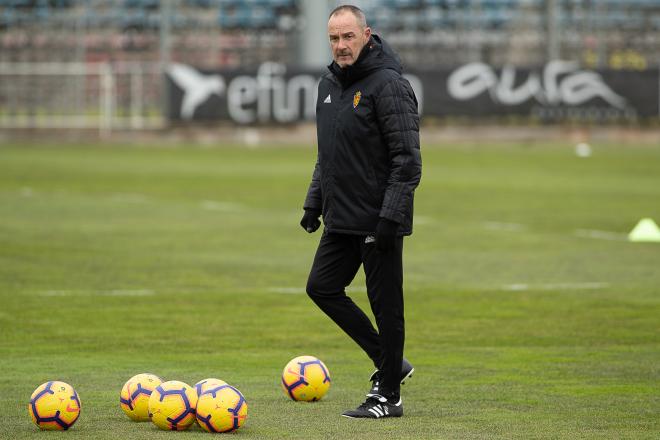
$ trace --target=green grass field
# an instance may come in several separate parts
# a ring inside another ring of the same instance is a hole
[[[402,388],[406,416],[398,420],[367,421],[343,419],[339,413],[362,402],[372,368],[366,357],[308,299],[303,289],[320,233],[308,236],[297,223],[316,155],[310,148],[132,148],[116,146],[41,147],[22,145],[0,146],[0,403],[2,410],[0,438],[47,438],[30,422],[26,406],[33,389],[45,381],[59,379],[74,385],[82,399],[82,416],[66,438],[113,439],[205,438],[200,428],[182,433],[161,432],[150,423],[132,423],[119,409],[118,396],[122,384],[135,373],[149,372],[190,383],[216,376],[240,388],[249,403],[248,423],[234,435],[248,439],[460,439],[578,439],[656,439],[660,437],[660,243],[629,243],[625,236],[643,216],[660,221],[660,147],[595,145],[592,158],[577,158],[569,145],[493,145],[423,146],[423,179],[416,198],[416,229],[405,245],[407,357],[415,364],[417,375]],[[294,355],[318,355],[329,368],[334,382],[325,400],[312,404],[291,402],[278,385],[282,368]],[[366,307],[363,275],[359,275],[350,290],[357,302]]]

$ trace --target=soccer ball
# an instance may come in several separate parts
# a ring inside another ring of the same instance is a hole
[[[215,387],[208,387],[199,397],[196,416],[198,423],[203,429],[209,432],[229,432],[237,429],[244,425],[247,417],[248,405],[240,391],[229,385],[226,384]]]
[[[300,356],[291,360],[285,367],[282,374],[282,386],[285,393],[292,399],[296,401],[318,401],[326,394],[330,386],[331,381],[328,369],[322,361],[315,357],[311,356]]]
[[[188,428],[195,422],[195,410],[198,398],[195,389],[183,382],[177,381],[168,381],[160,384],[155,388],[150,397],[148,406],[149,412],[149,417],[155,425],[164,430],[180,431]]]
[[[154,389],[163,382],[162,379],[155,375],[147,373],[143,373],[134,376],[125,383],[120,393],[120,407],[129,418],[136,421],[149,421],[149,413],[148,409],[149,399]]]
[[[28,406],[28,410],[33,422],[42,430],[67,430],[76,422],[79,417],[81,409],[81,405],[80,400],[76,392],[71,385],[60,381],[49,381],[39,386],[32,394]]]
[[[200,398],[204,391],[211,388],[215,388],[224,385],[228,384],[224,381],[219,379],[213,378],[209,378],[198,381],[195,385],[195,389],[199,398]]]

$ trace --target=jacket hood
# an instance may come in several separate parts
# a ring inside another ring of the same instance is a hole
[[[403,68],[399,57],[385,41],[376,34],[372,34],[371,38],[363,48],[355,63],[342,69],[334,60],[328,67],[329,70],[339,81],[344,88],[378,70],[387,69],[394,70],[401,75]]]

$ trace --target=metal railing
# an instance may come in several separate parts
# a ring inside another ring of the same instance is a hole
[[[108,63],[0,63],[0,128],[61,128],[98,129],[101,135],[106,135],[116,129],[145,129],[164,127],[165,121],[163,95],[163,75],[159,64],[125,63],[115,65]]]

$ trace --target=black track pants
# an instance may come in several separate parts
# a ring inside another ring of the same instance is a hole
[[[399,398],[400,379],[405,334],[404,325],[403,276],[402,260],[403,238],[397,238],[395,249],[386,253],[378,252],[374,243],[365,243],[366,236],[330,233],[323,232],[313,263],[307,285],[307,293],[318,306],[365,351],[382,374],[380,387],[381,393],[387,397]],[[378,331],[373,326],[365,314],[345,293],[345,289],[353,280],[361,264],[363,264],[366,277],[367,293],[376,322]]]

